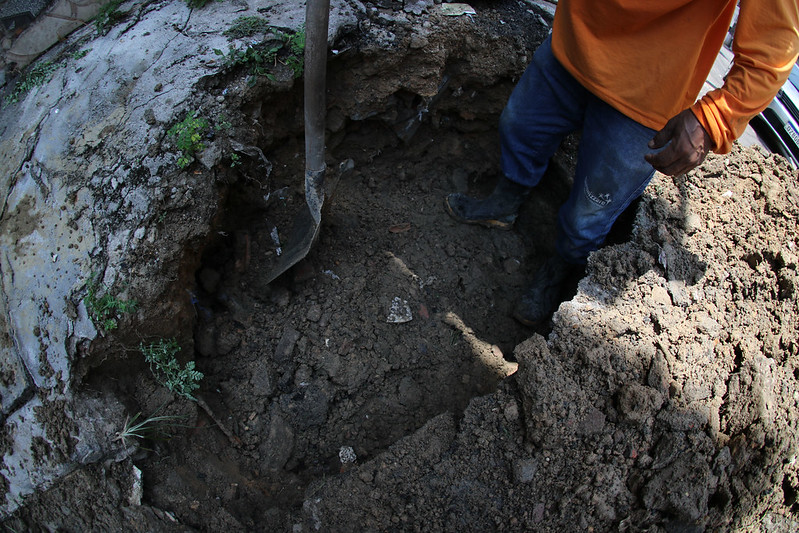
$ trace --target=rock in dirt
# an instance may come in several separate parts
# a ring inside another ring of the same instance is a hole
[[[267,437],[261,443],[259,447],[259,465],[265,470],[278,470],[282,469],[290,457],[294,446],[294,432],[291,426],[284,421],[283,417],[277,414],[272,414]]]
[[[285,363],[290,359],[295,346],[300,337],[300,333],[296,330],[291,328],[286,328],[283,333],[278,343],[273,356],[274,360],[278,363]]]
[[[394,297],[391,302],[390,306],[388,310],[386,320],[388,323],[399,324],[410,322],[413,318],[412,312],[407,301],[402,299],[399,297]]]
[[[519,483],[530,483],[533,479],[538,469],[538,461],[531,459],[518,459],[514,464],[513,472],[515,481]]]

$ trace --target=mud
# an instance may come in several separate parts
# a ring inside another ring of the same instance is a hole
[[[272,230],[282,236],[302,203],[301,86],[262,83],[223,103],[237,138],[263,150],[236,168],[214,168],[215,188],[198,196],[218,205],[206,237],[198,240],[195,215],[169,211],[163,222],[174,236],[161,246],[186,246],[183,264],[170,266],[154,284],[169,285],[177,315],[157,314],[132,335],[98,342],[80,374],[85,395],[121,397],[130,412],[183,415],[170,439],[141,441],[132,457],[87,466],[33,499],[4,524],[16,530],[447,531],[669,531],[796,530],[798,359],[797,324],[799,182],[796,171],[774,156],[737,148],[731,156],[712,156],[701,168],[675,180],[657,175],[641,202],[620,221],[607,246],[591,256],[587,271],[550,323],[533,332],[510,319],[511,310],[530,273],[552,250],[555,213],[567,194],[575,140],[564,143],[543,183],[528,200],[513,231],[505,232],[457,224],[446,215],[441,202],[448,191],[486,193],[499,170],[496,121],[514,82],[547,30],[516,2],[481,5],[481,25],[469,21],[426,33],[411,24],[392,26],[399,44],[394,55],[375,45],[385,28],[367,21],[341,44],[329,72],[328,162],[331,175],[341,160],[352,159],[356,169],[342,177],[324,214],[320,238],[308,259],[270,285],[263,282],[278,253]],[[184,347],[183,360],[193,358],[205,376],[195,402],[176,398],[154,380],[132,344],[170,331],[170,321]],[[244,80],[231,74],[203,79],[209,109],[225,88]],[[505,24],[512,16],[529,26]],[[153,256],[141,250],[142,265]]]

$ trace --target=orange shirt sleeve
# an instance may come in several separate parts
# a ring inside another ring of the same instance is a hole
[[[741,0],[739,16],[733,43],[734,61],[723,86],[710,92],[694,104],[691,109],[714,142],[714,151],[718,153],[729,153],[733,141],[741,135],[750,119],[767,107],[786,80],[799,55],[799,3],[795,0]]]
[[[552,32],[552,49],[555,56],[568,72],[592,93],[627,116],[652,129],[659,130],[674,116],[694,104],[726,36],[736,5],[734,0],[559,0]],[[780,0],[762,0],[772,3]]]

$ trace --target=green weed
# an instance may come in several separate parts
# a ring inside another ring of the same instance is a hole
[[[214,126],[214,131],[218,133],[224,130],[228,130],[232,128],[232,124],[225,115],[220,115],[218,120]]]
[[[256,16],[242,16],[234,20],[230,27],[222,33],[232,39],[236,39],[250,37],[258,33],[267,33],[273,31],[273,27],[269,23],[267,19]]]
[[[209,128],[209,124],[207,120],[198,116],[198,112],[196,111],[187,114],[185,118],[180,122],[174,125],[167,131],[167,135],[174,138],[176,146],[181,154],[177,162],[180,168],[186,168],[194,159],[195,154],[203,150],[205,145],[202,142],[202,137]]]
[[[279,61],[291,69],[295,79],[303,75],[304,67],[304,51],[306,38],[304,27],[295,32],[283,32],[275,28],[270,28],[275,37],[259,44],[249,45],[243,49],[238,49],[231,45],[227,53],[219,49],[214,49],[215,54],[224,58],[224,68],[229,69],[237,67],[245,67],[252,76],[248,81],[249,86],[254,86],[257,76],[263,76],[274,82],[275,78],[271,71]]]
[[[302,76],[304,69],[304,52],[306,41],[306,37],[304,25],[297,32],[290,34],[283,34],[284,42],[289,50],[289,54],[284,63],[289,66],[292,70],[295,78]]]
[[[44,61],[37,64],[30,68],[19,81],[17,81],[12,92],[5,97],[3,107],[19,102],[21,98],[34,88],[46,84],[52,78],[52,74],[61,66],[50,61]]]
[[[125,0],[111,0],[102,6],[94,20],[95,27],[99,35],[104,35],[116,24],[125,18],[128,13],[123,13],[117,10]]]
[[[126,313],[133,312],[136,308],[138,304],[135,300],[122,300],[112,295],[104,285],[99,281],[97,273],[93,273],[90,277],[87,283],[87,295],[83,298],[88,311],[96,323],[98,323],[103,331],[109,331],[118,328],[118,318],[121,313]],[[105,293],[100,296],[100,292]]]
[[[219,49],[214,49],[215,54],[224,57],[224,68],[229,69],[241,66],[246,68],[252,76],[248,80],[248,85],[254,85],[258,76],[264,76],[274,82],[275,78],[268,70],[276,61],[277,53],[281,48],[281,46],[271,46],[267,47],[259,46],[250,46],[241,50],[230,46],[228,53],[226,54]]]
[[[205,376],[200,372],[196,370],[194,361],[188,361],[183,368],[177,360],[176,355],[181,349],[176,340],[177,339],[161,339],[156,343],[147,345],[141,344],[140,349],[156,380],[172,392],[190,399],[194,400],[193,391],[199,388],[199,381]]]
[[[231,165],[230,163],[230,168],[234,168],[240,165],[241,163],[241,158],[238,154],[234,153],[230,154]]]

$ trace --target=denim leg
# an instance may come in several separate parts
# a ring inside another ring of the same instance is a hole
[[[644,160],[644,154],[651,152],[647,145],[655,132],[620,113],[596,97],[587,106],[573,187],[567,202],[559,209],[556,246],[559,253],[567,262],[584,264],[589,253],[599,248],[617,218],[631,202],[640,196],[654,174],[654,168]]]
[[[501,161],[503,173],[509,180],[528,187],[536,186],[544,174],[550,159],[565,136],[581,127],[586,104],[593,96],[568,73],[554,57],[551,50],[551,37],[548,37],[535,52],[533,60],[517,84],[500,118]]]

